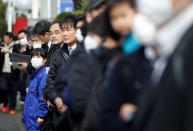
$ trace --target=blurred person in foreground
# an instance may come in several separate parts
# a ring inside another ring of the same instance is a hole
[[[193,52],[193,41],[192,37],[193,33],[193,16],[191,15],[193,11],[193,0],[165,0],[157,2],[153,0],[137,0],[137,4],[139,12],[145,15],[155,28],[147,28],[148,34],[138,30],[138,36],[140,40],[145,42],[143,38],[144,38],[150,34],[153,34],[151,38],[146,42],[149,46],[156,47],[159,56],[155,63],[152,75],[150,80],[149,87],[142,95],[139,102],[139,110],[136,116],[133,130],[138,131],[188,131],[193,130],[192,120],[193,120],[192,112],[193,110],[192,102],[193,84],[193,74],[191,70],[193,65],[193,58],[192,60]]]
[[[145,51],[144,47],[136,37],[132,31],[133,26],[133,22],[137,13],[136,10],[135,0],[113,0],[109,2],[105,13],[106,17],[105,17],[108,23],[114,32],[120,36],[119,46],[123,47],[122,48],[123,55],[119,57],[117,61],[116,60],[114,64],[109,70],[109,74],[105,78],[105,84],[102,92],[99,97],[101,108],[98,113],[99,117],[99,123],[98,128],[102,131],[109,130],[114,131],[121,130],[123,131],[130,130],[133,120],[133,116],[137,109],[137,105],[136,103],[137,97],[142,89],[144,88],[143,86],[149,78],[149,73],[151,70],[148,60],[145,55]],[[127,106],[127,114],[123,116],[119,114],[124,107],[121,106],[125,103],[127,103],[126,108]]]

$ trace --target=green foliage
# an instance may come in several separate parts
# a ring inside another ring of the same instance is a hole
[[[2,37],[2,35],[6,32],[7,28],[7,26],[5,18],[5,14],[7,5],[3,3],[0,1],[0,37]]]
[[[65,12],[63,13],[59,13],[61,14],[57,15],[55,20],[58,21],[63,20],[61,19],[72,14],[71,12]]]
[[[60,20],[65,17],[71,15],[79,16],[84,15],[88,8],[88,0],[74,0],[75,4],[75,7],[76,11],[72,13],[68,12],[65,12],[58,15],[55,20],[58,20],[56,21]]]
[[[75,5],[75,9],[78,10],[86,11],[88,8],[88,0],[74,0]]]
[[[81,0],[81,9],[79,10],[83,11],[87,11],[88,9],[88,0]]]
[[[85,12],[83,11],[76,11],[72,13],[71,12],[67,12],[61,13],[57,16],[55,20],[58,21],[59,21],[66,17],[67,16],[71,15],[80,16],[84,15]]]

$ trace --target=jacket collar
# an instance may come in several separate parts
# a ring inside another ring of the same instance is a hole
[[[43,66],[41,67],[35,71],[32,77],[33,78],[40,72],[45,69],[45,66]]]

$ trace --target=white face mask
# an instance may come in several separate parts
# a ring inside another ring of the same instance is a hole
[[[85,48],[87,52],[91,52],[89,51],[95,49],[98,47],[98,44],[95,39],[94,40],[91,36],[87,35],[85,38],[84,43]]]
[[[33,58],[32,57],[31,62],[32,66],[36,69],[41,68],[39,67],[43,66],[43,59],[41,58],[35,58],[37,57]]]
[[[33,45],[33,49],[40,48],[42,47],[42,44],[40,43],[34,43]]]
[[[24,38],[19,41],[20,45],[24,46],[28,45],[29,42],[28,41],[26,38]]]
[[[80,29],[79,29],[77,30],[76,31],[76,37],[79,42],[82,42],[84,38]]]
[[[166,21],[167,20],[171,17],[173,13],[173,9],[172,0],[159,0],[161,1],[153,0],[137,0],[137,6],[139,13],[141,13],[146,16],[147,16],[149,20],[153,22],[154,24],[159,25]]]
[[[150,46],[155,43],[154,40],[155,35],[156,31],[156,27],[155,24],[151,23],[146,17],[140,14],[137,14],[134,19],[132,29],[132,31],[135,37],[140,41],[142,45],[146,46]]]

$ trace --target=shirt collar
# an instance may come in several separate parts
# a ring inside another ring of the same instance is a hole
[[[68,49],[70,53],[70,54],[77,48],[77,44],[75,44],[71,46],[69,45],[68,44]]]

